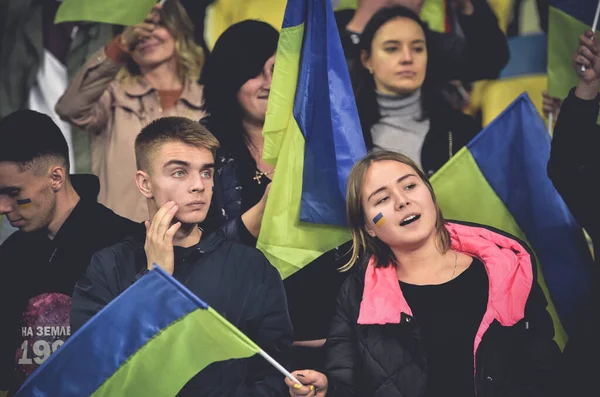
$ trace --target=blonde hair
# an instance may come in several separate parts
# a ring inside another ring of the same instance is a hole
[[[445,221],[438,204],[431,184],[425,175],[414,162],[408,157],[399,153],[388,151],[373,151],[354,165],[349,176],[347,187],[346,212],[349,226],[352,233],[352,252],[350,260],[338,270],[347,271],[357,262],[360,256],[366,253],[372,254],[376,260],[376,267],[387,267],[390,263],[396,267],[397,263],[390,247],[380,240],[366,233],[364,209],[362,203],[362,194],[366,174],[373,163],[386,160],[395,161],[410,166],[424,183],[430,192],[436,211],[436,229],[438,237],[437,246],[438,250],[443,253],[449,250],[451,243],[449,233],[445,226]]]
[[[168,0],[160,11],[160,22],[169,32],[175,38],[175,56],[177,60],[179,78],[183,81],[189,80],[194,81],[198,80],[204,61],[204,53],[201,47],[195,42],[194,35],[194,26],[179,0]],[[140,77],[140,68],[130,56],[125,66],[121,69],[117,75],[117,81],[122,82],[126,82]]]

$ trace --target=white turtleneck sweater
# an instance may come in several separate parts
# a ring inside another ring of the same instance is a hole
[[[401,153],[409,157],[418,164],[421,169],[421,152],[425,138],[430,128],[430,123],[429,119],[421,120],[421,91],[419,90],[411,94],[403,96],[390,96],[377,93],[377,99],[381,116],[379,122],[373,125],[371,129],[371,134],[373,143],[375,149],[384,150],[388,150]]]

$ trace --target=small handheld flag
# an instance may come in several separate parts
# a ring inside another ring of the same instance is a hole
[[[296,383],[301,383],[238,329],[181,284],[157,266],[105,307],[78,331],[29,377],[15,396],[22,397],[58,396],[65,397],[87,396],[100,397],[120,396],[137,397],[147,396],[160,397],[171,397],[177,394],[189,380],[211,363],[225,360],[246,358],[259,354]]]

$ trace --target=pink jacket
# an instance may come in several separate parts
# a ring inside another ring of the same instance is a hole
[[[161,109],[158,92],[144,81],[131,81],[126,84],[116,83],[115,78],[122,65],[111,60],[102,49],[92,56],[73,80],[56,105],[56,111],[62,118],[71,122],[91,134],[92,170],[100,179],[99,202],[110,208],[118,214],[139,222],[148,219],[148,212],[145,200],[137,188],[135,182],[136,167],[134,149],[135,138],[144,126],[156,119],[167,116],[183,116],[197,121],[205,115],[200,109],[202,102],[202,88],[196,82],[186,81],[181,96],[174,107],[166,110]]]
[[[503,326],[511,326],[524,318],[525,308],[533,282],[533,273],[530,255],[524,247],[515,240],[487,229],[451,223],[447,223],[447,228],[450,233],[453,249],[479,259],[484,263],[489,278],[489,294],[487,308],[475,338],[474,355],[483,336],[492,322],[496,320]],[[363,297],[357,322],[362,325],[373,324],[400,323],[401,313],[413,314],[402,293],[394,267],[376,268],[372,257],[365,274]]]

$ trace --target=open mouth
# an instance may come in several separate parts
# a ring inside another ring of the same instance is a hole
[[[410,215],[403,220],[400,224],[400,226],[405,226],[410,224],[420,219],[421,215],[415,214],[411,215]]]

